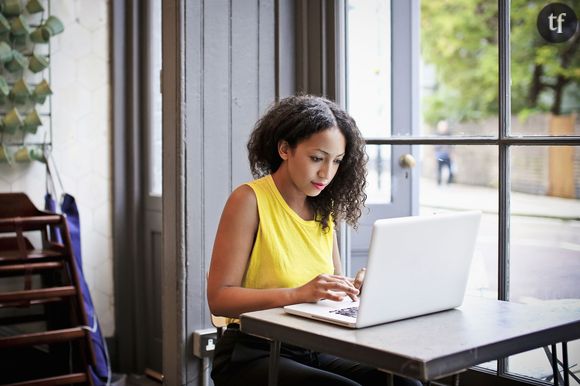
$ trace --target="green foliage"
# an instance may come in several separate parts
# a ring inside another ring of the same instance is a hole
[[[431,94],[423,99],[425,118],[431,125],[444,118],[459,121],[474,120],[497,115],[499,95],[498,32],[498,9],[496,1],[484,0],[424,0],[421,4],[421,21],[422,57],[425,64],[435,66],[436,82]],[[558,44],[547,43],[539,34],[536,27],[537,15],[549,1],[531,0],[511,0],[511,92],[512,112],[522,116],[538,111],[550,111],[561,114],[563,106],[579,107],[580,101],[563,101],[575,95],[567,90],[580,80],[580,54],[577,50],[579,39],[572,39],[567,42]]]

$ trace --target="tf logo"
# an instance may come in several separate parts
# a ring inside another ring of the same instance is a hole
[[[578,20],[576,15],[572,9],[565,4],[559,3],[552,3],[545,6],[538,15],[537,22],[538,31],[545,40],[552,43],[560,43],[569,40],[576,32],[578,28]]]

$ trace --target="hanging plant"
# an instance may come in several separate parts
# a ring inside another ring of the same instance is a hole
[[[0,6],[0,163],[15,160],[25,161],[33,158],[24,156],[26,152],[28,135],[34,136],[43,125],[42,115],[47,115],[45,106],[41,111],[37,109],[37,105],[44,105],[47,99],[52,93],[49,83],[50,59],[50,39],[64,31],[64,25],[58,17],[49,14],[49,0],[2,0]],[[52,134],[45,131],[43,145],[51,145]],[[10,148],[17,148],[19,152],[18,157],[8,154]],[[48,111],[49,118],[52,113]]]

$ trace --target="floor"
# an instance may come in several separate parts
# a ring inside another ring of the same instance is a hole
[[[133,374],[128,376],[127,375],[125,385],[128,386],[158,386],[162,384],[162,383],[156,381],[151,378],[144,375],[135,375]],[[118,386],[122,386],[124,385],[120,385]]]

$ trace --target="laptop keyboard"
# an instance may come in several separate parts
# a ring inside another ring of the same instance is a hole
[[[358,313],[358,308],[356,305],[355,307],[351,307],[334,310],[328,311],[331,313],[338,314],[340,315],[349,317],[356,318]]]

